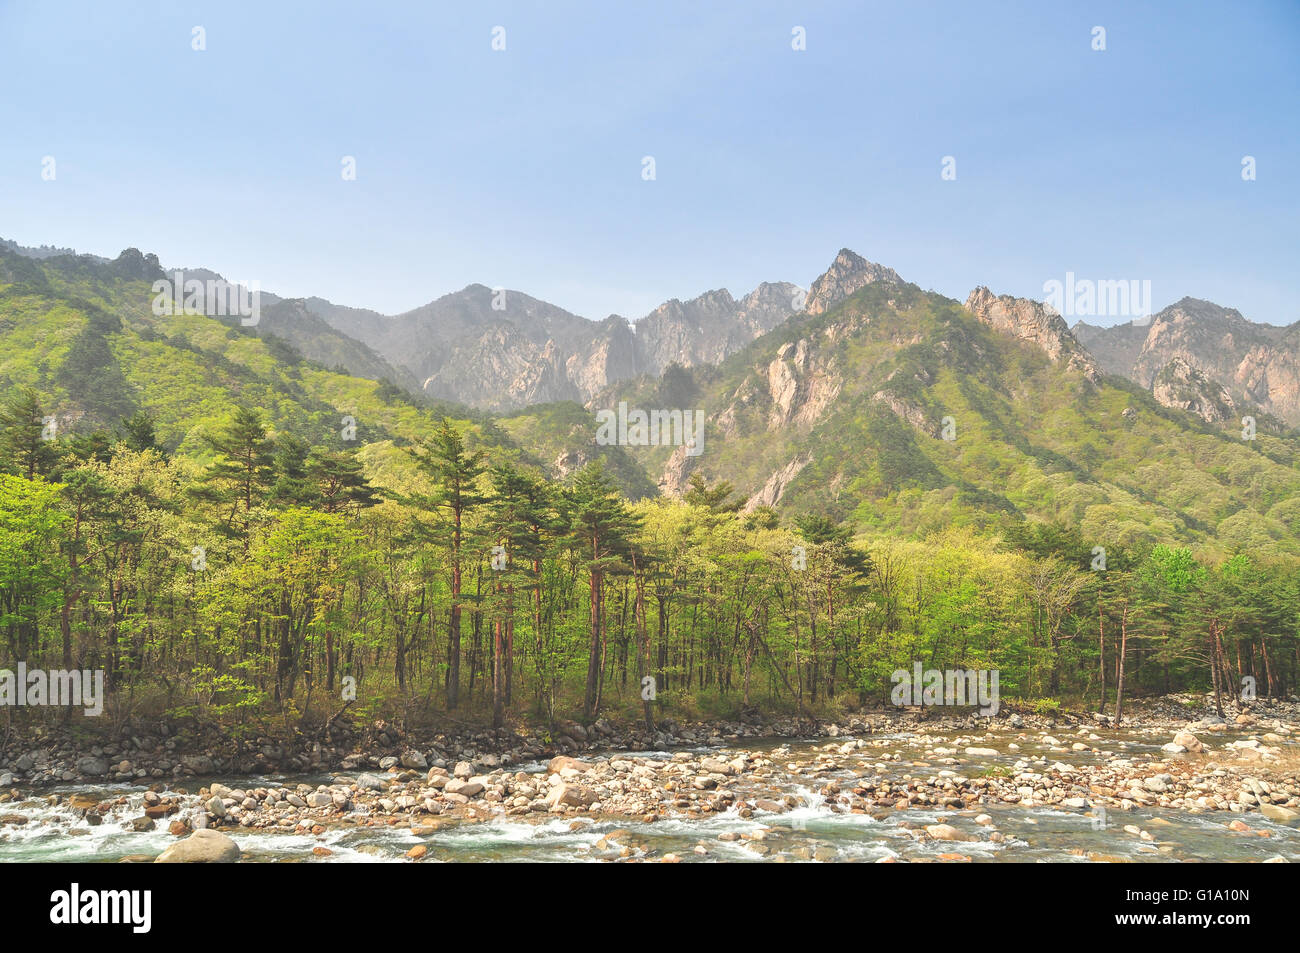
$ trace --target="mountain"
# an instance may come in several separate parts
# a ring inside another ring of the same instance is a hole
[[[364,342],[393,365],[402,368],[425,394],[488,409],[504,409],[559,400],[581,400],[594,379],[602,387],[609,377],[626,376],[634,372],[630,329],[616,316],[597,324],[520,292],[475,284],[393,318],[310,300],[307,306],[338,330]]]
[[[876,282],[884,282],[891,285],[902,285],[903,281],[893,269],[870,262],[846,248],[842,248],[826,272],[817,278],[810,287],[807,301],[803,310],[812,316],[823,313],[863,287]]]
[[[893,279],[872,281],[817,314],[799,314],[714,368],[698,368],[690,374],[707,418],[703,452],[692,456],[679,446],[630,448],[666,494],[681,495],[696,475],[710,485],[729,481],[750,511],[773,505],[787,512],[825,515],[860,528],[923,534],[963,525],[992,531],[1025,518],[1078,525],[1098,546],[1183,539],[1228,551],[1254,546],[1300,552],[1300,443],[1296,434],[1263,427],[1254,441],[1243,440],[1238,426],[1207,425],[1205,409],[1182,388],[1200,383],[1194,371],[1162,379],[1162,397],[1187,409],[1167,408],[1142,388],[1103,373],[1059,317],[1036,302],[975,290],[964,304]],[[641,379],[609,395],[607,406],[657,407],[659,384]]]
[[[1145,389],[1153,389],[1164,375],[1165,382],[1175,378],[1184,382],[1181,394],[1190,386],[1199,390],[1195,402],[1202,407],[1219,402],[1218,389],[1226,391],[1230,413],[1257,409],[1275,415],[1293,426],[1300,425],[1300,322],[1283,328],[1251,322],[1235,310],[1199,299],[1184,298],[1153,316],[1147,324],[1128,323],[1104,328],[1078,322],[1073,329],[1075,336],[1095,357],[1105,372],[1126,377]],[[1208,383],[1193,380],[1183,365],[1201,375]],[[1174,361],[1182,362],[1164,374]],[[1166,386],[1160,392],[1171,393]]]
[[[407,370],[394,367],[363,343],[338,331],[311,309],[304,299],[280,299],[273,295],[264,295],[257,331],[259,336],[273,335],[287,342],[307,359],[327,367],[336,368],[354,376],[374,380],[385,379],[405,388],[414,389],[418,384]]]
[[[371,379],[385,379],[412,392],[485,410],[507,412],[538,404],[568,401],[589,405],[617,383],[643,376],[657,378],[674,366],[688,368],[719,363],[800,311],[817,315],[868,283],[901,284],[898,274],[842,248],[826,272],[815,280],[806,296],[791,282],[765,282],[737,301],[727,289],[715,289],[688,300],[670,299],[633,324],[617,314],[595,322],[518,291],[473,284],[411,311],[390,317],[371,310],[342,306],[319,297],[287,300],[262,290],[263,314],[256,333],[280,338],[309,360]],[[181,269],[182,279],[221,280],[221,275],[203,268]]]
[[[260,292],[260,315],[252,333],[265,337],[277,337],[307,359],[329,367],[339,367],[356,376],[377,380],[386,379],[402,387],[417,391],[419,383],[404,369],[394,367],[360,341],[336,330],[317,313],[329,304],[319,299],[285,299],[268,292]],[[79,272],[95,283],[111,278],[135,278],[152,282],[162,279],[184,288],[187,281],[201,282],[203,290],[196,292],[195,308],[211,315],[220,314],[221,297],[209,302],[208,293],[212,282],[227,283],[222,275],[207,268],[164,269],[155,256],[145,256],[130,248],[115,261],[93,255],[78,255],[71,250],[46,246],[36,249],[24,247],[10,240],[0,239],[0,250],[8,264],[0,264],[0,281],[7,274],[20,274],[49,289],[51,276],[57,284]],[[20,259],[29,259],[54,266],[49,271],[27,266]]]
[[[1177,408],[1192,412],[1208,423],[1215,424],[1231,421],[1236,415],[1237,407],[1228,391],[1221,385],[1211,380],[1181,357],[1176,356],[1158,372],[1152,384],[1152,396],[1163,406]]]

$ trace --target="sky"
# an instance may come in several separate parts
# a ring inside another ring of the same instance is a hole
[[[662,302],[725,286],[738,297],[765,280],[809,284],[844,246],[898,271],[906,280],[962,300],[975,285],[1042,300],[1049,280],[1149,281],[1155,310],[1188,294],[1239,309],[1249,319],[1283,325],[1300,319],[1294,292],[1300,253],[1300,2],[834,2],[476,3],[61,2],[0,1],[0,237],[113,257],[128,245],[157,254],[166,266],[207,267],[270,291],[399,313],[474,282],[526,292],[589,318],[640,317]],[[1254,180],[1242,178],[1245,156],[1254,157]],[[344,178],[345,156],[355,158],[355,179]]]

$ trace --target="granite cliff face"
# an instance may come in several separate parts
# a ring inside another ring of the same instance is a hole
[[[1219,424],[1232,420],[1236,413],[1236,406],[1229,392],[1220,384],[1211,380],[1181,357],[1174,357],[1156,376],[1152,385],[1152,395],[1162,405],[1192,412],[1208,423]]]
[[[1300,425],[1300,321],[1285,328],[1253,323],[1236,311],[1199,299],[1185,298],[1155,314],[1145,326],[1129,323],[1103,329],[1080,322],[1073,328],[1077,338],[1095,354],[1105,372],[1125,376],[1156,394],[1171,397],[1178,389],[1171,384],[1194,380],[1184,366],[1198,373],[1229,395],[1233,412],[1256,406],[1294,425]],[[1164,385],[1156,392],[1161,375],[1172,366]],[[1217,404],[1217,396],[1207,392],[1204,399]]]
[[[507,409],[541,402],[582,399],[581,382],[605,366],[611,339],[630,338],[625,322],[614,318],[597,324],[522,293],[475,284],[399,316],[385,317],[353,309],[321,308],[319,314],[340,329],[365,341],[392,364],[411,373],[429,395],[487,409]]]
[[[762,334],[774,328],[794,313],[798,291],[796,286],[784,282],[763,284],[737,302],[726,289],[711,291],[687,302],[671,299],[634,324],[639,372],[659,375],[670,364],[676,363],[686,367],[718,363]]]
[[[1004,295],[996,296],[986,287],[981,286],[972,290],[964,306],[984,324],[996,331],[1008,334],[1041,349],[1053,363],[1065,363],[1096,383],[1101,375],[1091,354],[1077,341],[1060,315],[1053,312],[1041,302]]]

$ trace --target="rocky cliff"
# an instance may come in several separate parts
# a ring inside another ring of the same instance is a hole
[[[1152,385],[1152,395],[1162,405],[1192,412],[1208,423],[1219,424],[1232,420],[1236,413],[1235,403],[1226,388],[1209,378],[1180,357],[1174,357],[1156,376]]]
[[[1097,364],[1087,350],[1077,341],[1060,315],[1055,313],[1040,302],[1004,295],[996,296],[986,287],[981,286],[972,290],[964,306],[984,324],[996,331],[1008,334],[1041,349],[1053,363],[1062,363],[1082,373],[1095,383],[1100,376]]]

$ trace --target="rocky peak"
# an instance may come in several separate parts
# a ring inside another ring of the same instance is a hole
[[[1201,299],[1185,297],[1152,316],[1148,324],[1131,323],[1102,328],[1076,324],[1076,334],[1108,372],[1124,376],[1146,389],[1162,389],[1161,402],[1201,412],[1187,405],[1186,389],[1199,390],[1204,385],[1190,378],[1188,369],[1204,376],[1210,386],[1200,403],[1218,404],[1218,391],[1225,388],[1232,397],[1233,411],[1254,405],[1295,425],[1300,419],[1300,322],[1285,328],[1252,322],[1236,310]]]
[[[1154,387],[1159,374],[1174,358],[1180,358],[1214,382],[1222,382],[1240,403],[1255,405],[1294,424],[1300,420],[1300,324],[1285,328],[1251,322],[1235,310],[1198,299],[1185,298],[1154,316],[1142,350],[1134,362],[1130,376],[1142,386]]]
[[[1041,349],[1054,364],[1064,362],[1071,368],[1079,371],[1095,383],[1101,378],[1094,359],[1073,336],[1063,318],[1040,302],[1006,295],[995,296],[987,287],[979,286],[970,293],[965,306],[980,322],[998,332],[1009,334]]]
[[[728,290],[724,288],[709,291],[685,302],[675,298],[666,301],[640,320],[635,327],[639,336],[645,336],[663,325],[685,325],[698,329],[721,318],[732,316],[738,305]]]
[[[808,314],[815,315],[826,311],[867,285],[880,281],[902,285],[903,281],[893,269],[868,261],[847,248],[842,248],[826,272],[813,282],[804,309]]]
[[[773,329],[790,317],[796,310],[798,287],[790,282],[763,282],[737,303],[740,323],[752,332],[755,337]]]

